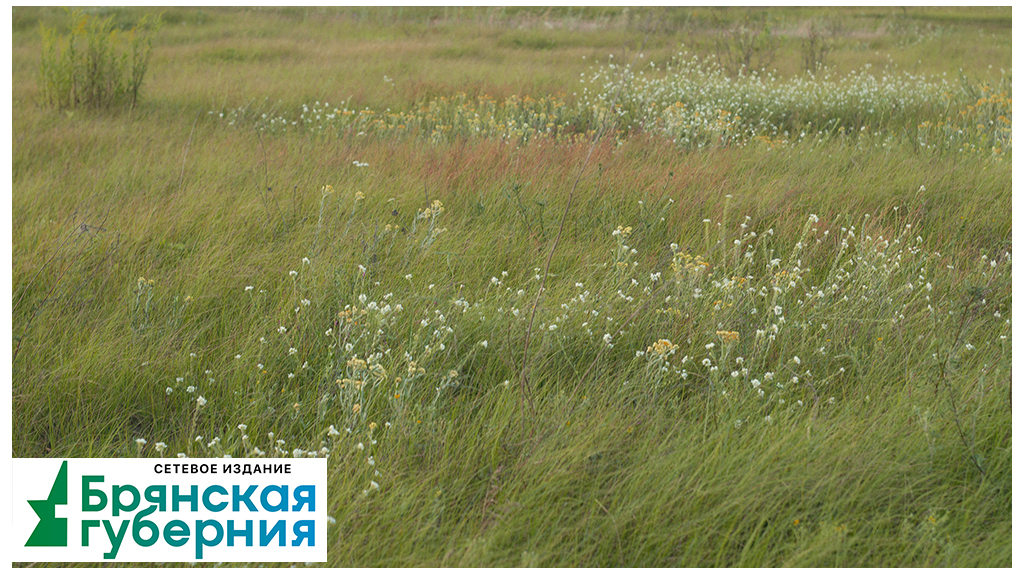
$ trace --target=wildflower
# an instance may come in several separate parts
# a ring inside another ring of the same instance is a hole
[[[196,391],[195,387],[190,385],[186,388],[186,392],[191,394],[192,393]]]
[[[352,409],[353,413],[357,414],[360,413],[361,409],[361,404],[357,403],[353,405]]]
[[[292,269],[289,273],[290,276],[294,278],[295,277],[297,277],[298,273],[297,271],[293,270]]]
[[[288,355],[294,355],[298,352],[296,348],[292,347],[291,346],[288,350]]]
[[[173,392],[173,388],[169,387],[168,386],[165,390],[165,392],[167,395],[171,395]]]
[[[739,333],[735,331],[716,331],[716,335],[720,337],[725,344],[731,344],[737,342],[739,337]],[[706,347],[710,349],[712,347]],[[710,344],[713,346],[713,343]]]
[[[302,260],[302,264],[307,265],[311,264],[310,263],[310,261],[308,257],[303,257]]]
[[[140,448],[145,446],[147,443],[146,439],[142,438],[138,438],[134,440],[136,443]]]
[[[668,339],[661,339],[648,347],[647,352],[651,352],[663,357],[667,355],[673,354],[678,347],[678,345],[674,344]]]
[[[162,442],[159,442],[154,445],[154,448],[157,452],[162,454],[165,451],[167,447],[166,443]]]
[[[252,291],[254,288],[254,287],[250,285],[245,287],[244,290],[246,292]]]
[[[488,341],[486,340],[484,340],[480,342],[480,346],[484,347],[482,348],[487,348],[488,346]]]
[[[203,396],[199,396],[196,401],[198,407],[202,407],[206,405],[207,401]]]

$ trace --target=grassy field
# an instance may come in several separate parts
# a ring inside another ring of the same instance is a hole
[[[57,9],[13,9],[12,454],[16,457],[329,457],[330,566],[1011,566],[1011,20],[1009,8],[842,9],[334,9],[166,9],[139,105],[129,110],[52,110],[39,98],[40,24],[67,31],[69,15]],[[94,11],[127,28],[152,9]]]

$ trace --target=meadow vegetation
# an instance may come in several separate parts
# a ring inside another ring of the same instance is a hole
[[[13,10],[12,428],[15,457],[329,457],[330,566],[1009,566],[1011,562],[1011,222],[1012,104],[1009,8],[878,8],[792,9],[169,9],[163,12],[139,102],[127,109],[51,109],[41,89],[42,25],[67,33],[68,13],[40,7]],[[149,9],[90,11],[129,31]]]

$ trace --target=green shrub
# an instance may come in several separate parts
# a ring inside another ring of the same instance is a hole
[[[124,105],[134,107],[137,103],[152,51],[152,39],[160,24],[159,16],[154,19],[147,15],[128,31],[117,30],[111,18],[102,19],[76,10],[69,13],[71,18],[70,32],[64,37],[55,30],[41,25],[42,45],[42,59],[40,69],[41,100],[45,105],[62,110],[78,108],[108,109]]]

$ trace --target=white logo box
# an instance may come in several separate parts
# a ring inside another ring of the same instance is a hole
[[[324,562],[327,558],[327,518],[326,459],[14,459],[12,483],[13,562]],[[66,461],[66,504],[62,503],[61,468]]]

